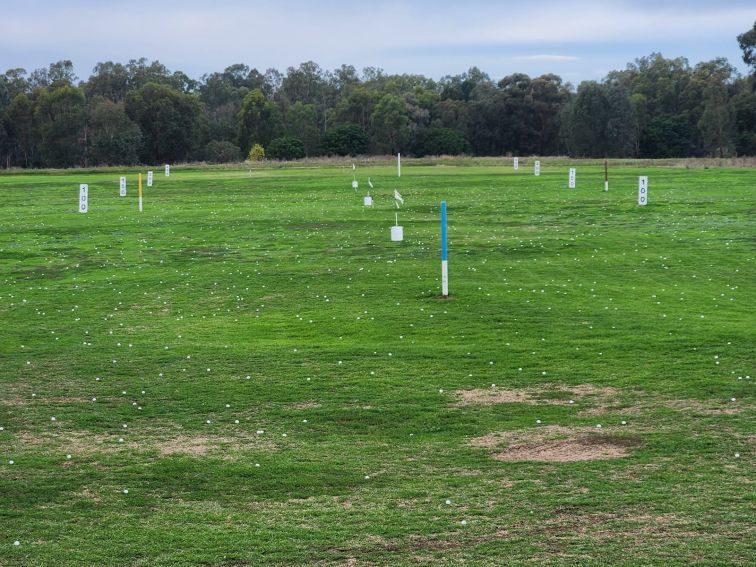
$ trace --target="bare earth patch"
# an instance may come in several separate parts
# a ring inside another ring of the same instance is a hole
[[[571,428],[559,426],[548,426],[534,429],[492,433],[469,441],[470,445],[475,447],[492,448],[508,443],[508,447],[493,454],[494,459],[507,462],[539,461],[544,462],[572,462],[618,458],[626,456],[630,447],[637,445],[637,441],[630,438],[596,434],[592,428]]]
[[[492,388],[456,391],[455,394],[459,399],[456,406],[483,405],[491,405],[511,403],[523,403],[535,405],[539,404],[554,405],[565,405],[569,403],[569,399],[577,400],[584,397],[596,397],[602,399],[614,396],[619,392],[615,388],[594,386],[590,384],[582,384],[573,386],[560,385],[553,387],[545,387],[538,389],[529,388],[525,389]],[[548,397],[555,394],[560,397]]]
[[[23,432],[18,435],[17,440],[19,449],[26,447],[44,448],[46,450],[79,455],[89,455],[99,453],[114,453],[127,449],[133,451],[156,451],[160,457],[169,457],[179,455],[198,457],[217,453],[226,458],[233,453],[246,450],[275,450],[275,443],[255,435],[226,436],[222,435],[192,435],[180,433],[168,436],[159,434],[140,434],[137,439],[133,434],[116,435],[96,434],[80,431],[62,431],[54,433],[46,432],[37,433]],[[124,442],[119,442],[118,438],[123,438]]]
[[[547,462],[570,462],[587,461],[620,458],[627,455],[627,443],[618,443],[616,439],[608,438],[588,438],[564,440],[512,446],[503,451],[493,455],[494,459],[507,462],[540,461]]]

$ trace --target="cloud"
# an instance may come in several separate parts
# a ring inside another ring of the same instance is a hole
[[[516,56],[511,58],[514,61],[527,61],[550,62],[563,62],[578,61],[579,59],[577,56],[561,55],[537,54],[537,55]]]
[[[353,0],[323,0],[317,3],[301,0],[280,0],[274,3],[259,0],[173,1],[133,0],[129,3],[86,0],[9,0],[11,6],[4,9],[0,48],[0,67],[31,66],[27,59],[39,57],[43,65],[62,58],[73,59],[82,76],[98,61],[112,60],[123,61],[143,55],[194,74],[201,70],[217,70],[238,61],[263,69],[272,66],[281,69],[311,59],[330,69],[344,63],[395,69],[410,61],[420,66],[402,70],[426,73],[452,61],[467,61],[469,66],[486,60],[517,61],[524,63],[565,63],[579,60],[588,65],[591,58],[585,46],[601,46],[595,57],[606,55],[611,46],[632,46],[634,57],[659,50],[660,43],[679,42],[679,55],[703,40],[735,43],[733,39],[753,22],[756,10],[738,0],[731,0],[726,8],[717,2],[583,1],[556,1],[506,2],[491,0],[469,0],[464,3],[448,0],[418,0],[413,2]]]

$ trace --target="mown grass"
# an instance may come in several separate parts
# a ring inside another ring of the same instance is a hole
[[[753,376],[755,317],[754,213],[756,173],[752,168],[713,169],[612,165],[610,192],[603,193],[603,168],[596,162],[578,163],[578,189],[567,190],[567,161],[544,162],[541,178],[533,177],[530,160],[522,160],[519,173],[497,163],[405,166],[401,180],[389,166],[358,167],[359,192],[351,190],[352,167],[234,170],[176,168],[145,191],[145,211],[137,213],[135,171],[128,171],[129,197],[118,198],[118,170],[0,175],[0,359],[0,565],[582,564],[748,564],[753,560]],[[475,446],[471,440],[494,433],[531,434],[554,424],[581,435],[600,424],[600,436],[628,449],[623,458],[574,462],[500,462],[491,457],[499,448]],[[440,300],[438,209],[442,198],[449,203],[451,299]],[[529,390],[530,403],[460,404],[460,390],[491,389]],[[395,188],[407,201],[399,213],[406,241],[389,242]],[[650,205],[637,207],[637,175],[650,178]],[[90,184],[90,213],[76,213],[79,182]],[[361,207],[368,176],[375,183],[373,210]]]

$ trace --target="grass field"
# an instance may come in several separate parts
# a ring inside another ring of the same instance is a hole
[[[174,167],[169,179],[156,167],[155,186],[145,190],[144,213],[137,213],[135,171],[128,172],[128,197],[118,198],[118,171],[0,174],[0,565],[364,565],[461,564],[700,565],[754,564],[754,405],[752,395],[756,337],[756,267],[755,256],[756,168],[704,169],[612,166],[610,192],[604,193],[601,166],[577,163],[577,190],[567,190],[567,166],[544,160],[542,176],[532,176],[532,160],[522,160],[519,173],[503,165],[414,166],[406,163],[400,180],[392,167],[357,167],[360,190],[353,192],[351,165],[297,169],[209,170]],[[451,299],[440,300],[439,201],[448,200]],[[390,243],[395,188],[406,198],[399,215],[406,240]],[[638,175],[649,175],[650,205],[637,207]],[[89,214],[77,214],[78,183],[89,183]],[[375,208],[361,206],[369,175],[374,183]]]

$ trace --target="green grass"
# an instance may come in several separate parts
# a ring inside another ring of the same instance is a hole
[[[0,565],[288,565],[529,564],[632,565],[749,564],[754,558],[753,400],[756,276],[754,225],[756,170],[612,166],[610,192],[603,193],[603,169],[596,163],[577,163],[577,190],[567,190],[567,164],[544,161],[542,177],[533,177],[531,160],[522,160],[519,174],[501,165],[405,166],[400,180],[391,166],[358,167],[359,192],[351,190],[352,167],[210,170],[175,167],[169,179],[156,167],[155,187],[145,189],[145,212],[137,213],[135,171],[128,172],[128,198],[118,198],[118,171],[22,173],[0,175],[0,526]],[[572,462],[502,462],[491,457],[508,445],[480,447],[470,440],[496,433],[520,435],[536,446],[546,426],[562,426],[558,439],[574,435],[627,448],[626,457]],[[439,201],[448,200],[451,299],[440,300]],[[462,405],[459,390],[489,390],[495,382],[497,392],[529,392],[530,401]],[[404,243],[389,242],[395,187],[403,194]],[[649,175],[650,205],[637,207],[637,176]],[[89,183],[90,213],[77,214],[78,185]],[[375,185],[373,210],[361,207],[369,175]]]

